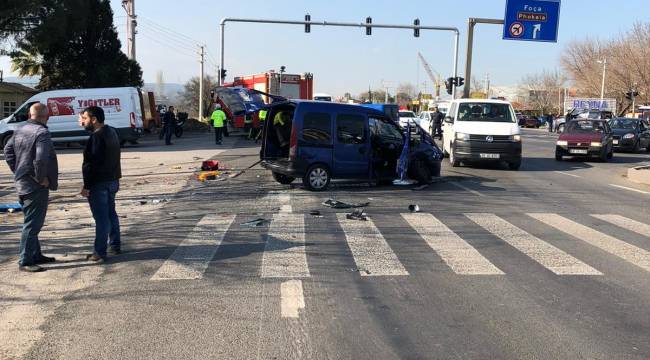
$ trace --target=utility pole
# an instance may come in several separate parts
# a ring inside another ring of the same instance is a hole
[[[122,6],[125,10],[127,14],[128,18],[127,23],[127,54],[128,58],[132,60],[136,60],[136,43],[135,36],[137,32],[136,30],[137,22],[136,20],[134,0],[122,0]]]
[[[201,121],[203,117],[203,98],[204,90],[203,92],[204,84],[204,50],[205,46],[200,46],[200,68],[199,91],[199,121]]]
[[[474,26],[479,23],[482,24],[504,24],[504,20],[500,19],[469,18],[468,21],[467,50],[466,57],[465,77],[466,81],[463,91],[463,98],[469,98],[470,93],[471,79],[471,74],[472,54]]]
[[[490,86],[489,73],[486,73],[485,80],[485,87],[486,99],[489,99],[490,97],[490,93],[489,95],[490,90]]]

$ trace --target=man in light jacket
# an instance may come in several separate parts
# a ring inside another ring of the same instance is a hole
[[[38,236],[44,224],[48,205],[50,190],[58,190],[58,161],[47,125],[49,117],[46,105],[37,102],[30,107],[30,118],[25,125],[17,129],[4,149],[5,159],[14,175],[17,192],[24,216],[24,221],[20,243],[19,270],[29,272],[38,272],[46,270],[40,264],[55,262],[54,257],[48,257],[42,254]]]

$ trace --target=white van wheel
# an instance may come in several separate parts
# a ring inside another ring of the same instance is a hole
[[[456,167],[460,166],[460,161],[455,158],[453,147],[450,148],[449,159],[450,163],[452,167]]]

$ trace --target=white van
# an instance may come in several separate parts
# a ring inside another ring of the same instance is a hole
[[[478,161],[498,161],[506,162],[511,170],[518,170],[521,164],[522,145],[520,131],[515,113],[510,103],[506,101],[481,99],[460,99],[452,101],[443,123],[443,153],[448,156],[452,166],[457,167],[463,162]]]
[[[140,93],[137,88],[129,87],[107,88],[56,90],[42,92],[33,96],[17,109],[15,113],[0,121],[0,145],[4,146],[9,140],[16,128],[22,126],[29,117],[29,109],[34,103],[39,102],[47,106],[50,116],[48,126],[54,142],[84,142],[88,137],[88,132],[78,124],[78,115],[85,108],[89,106],[100,106],[104,111],[106,124],[114,127],[117,131],[122,145],[127,141],[134,142],[143,134],[143,125]]]

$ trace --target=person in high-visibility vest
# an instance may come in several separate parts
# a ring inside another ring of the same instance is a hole
[[[215,141],[216,145],[221,145],[222,143],[223,127],[224,129],[226,118],[226,114],[221,110],[221,106],[217,103],[213,112],[211,116],[211,120],[212,120],[215,133]]]
[[[281,111],[274,115],[273,124],[273,128],[275,129],[277,138],[280,144],[280,147],[288,147],[291,128],[291,115],[286,111]]]
[[[255,137],[255,143],[257,143],[263,132],[265,122],[267,114],[267,110],[259,110],[258,114],[259,124],[259,128],[257,133]]]

